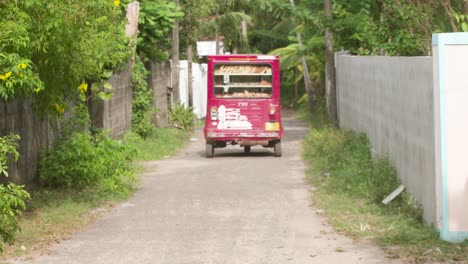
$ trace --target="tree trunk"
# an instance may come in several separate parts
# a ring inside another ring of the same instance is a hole
[[[439,0],[439,1],[443,7],[446,13],[448,18],[449,18],[450,24],[453,31],[453,32],[457,32],[459,31],[454,18],[453,16],[453,12],[450,11],[450,1],[446,0]]]
[[[242,53],[247,53],[249,52],[248,43],[248,27],[247,22],[244,18],[241,22],[242,39],[242,41],[244,45],[242,45],[241,50]]]
[[[293,105],[299,100],[299,87],[298,82],[295,81],[294,84],[294,97],[292,106]],[[296,80],[298,75],[298,70],[296,66],[294,69],[294,80]]]
[[[314,90],[311,84],[307,65],[305,56],[303,55],[301,58],[301,66],[302,64],[304,83],[306,92],[308,96],[309,106],[309,110],[312,112],[314,109],[315,104],[314,101]],[[297,32],[296,35],[298,42],[299,48],[300,50],[303,46],[303,45],[300,32]],[[294,9],[295,5],[294,0],[290,0],[290,2]]]
[[[135,52],[136,48],[136,44],[138,36],[138,20],[140,11],[140,7],[139,3],[134,1],[134,2],[128,4],[126,10],[126,14],[127,22],[125,28],[125,35],[130,38],[130,42],[129,45],[133,45],[133,49]],[[131,70],[134,66],[135,62],[135,56],[132,56],[130,60],[130,66]]]
[[[172,95],[173,103],[175,103],[176,104],[180,102],[180,96],[179,73],[179,20],[175,18],[174,23],[174,27],[172,33],[172,65],[171,69],[172,91]],[[178,7],[178,0],[174,0],[174,2]]]
[[[220,50],[219,35],[219,28],[218,24],[216,24],[215,35],[215,46],[216,50],[215,53],[216,55],[220,54]]]
[[[332,127],[338,127],[337,112],[336,92],[335,77],[335,68],[333,48],[333,33],[330,28],[332,17],[332,13],[331,0],[324,0],[324,8],[327,24],[325,36],[326,42],[326,90],[327,102],[329,122]]]

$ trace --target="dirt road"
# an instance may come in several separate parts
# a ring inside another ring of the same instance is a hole
[[[309,187],[304,181],[304,165],[301,159],[301,140],[307,131],[307,127],[289,115],[283,118],[286,137],[283,142],[283,158],[274,157],[272,150],[253,146],[251,154],[244,154],[241,147],[230,147],[216,150],[214,159],[205,159],[205,146],[201,130],[195,136],[198,140],[194,141],[176,157],[147,163],[147,172],[142,175],[142,184],[136,195],[127,202],[118,206],[91,226],[61,244],[47,255],[39,257],[28,263],[60,264],[73,263],[97,264],[110,263],[213,264],[263,264],[360,263],[395,263],[386,258],[384,252],[376,247],[354,242],[350,239],[334,233],[309,204]]]

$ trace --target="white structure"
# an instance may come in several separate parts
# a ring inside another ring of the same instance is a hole
[[[208,55],[224,54],[224,43],[223,41],[219,41],[219,51],[220,52],[216,53],[216,41],[198,41],[197,44],[197,53],[199,57],[210,56]]]
[[[202,64],[192,63],[192,100],[194,112],[197,116],[197,118],[204,118],[206,114],[207,96],[207,64]],[[180,97],[180,101],[182,105],[189,106],[188,69],[188,61],[180,61],[179,63],[180,75],[179,73]]]
[[[468,79],[467,75],[468,63],[468,33],[446,33],[433,35],[434,94],[434,110],[435,116],[434,120],[435,134],[435,173],[436,183],[437,225],[442,239],[453,242],[461,242],[468,238],[468,168],[467,164],[468,150]]]

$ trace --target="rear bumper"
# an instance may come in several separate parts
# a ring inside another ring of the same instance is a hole
[[[251,131],[247,132],[243,131],[242,132],[226,131],[213,131],[207,130],[209,131],[205,131],[205,137],[207,141],[249,141],[274,140],[279,140],[282,136],[280,131]]]

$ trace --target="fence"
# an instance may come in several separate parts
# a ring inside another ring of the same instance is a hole
[[[90,106],[91,115],[94,127],[105,129],[110,131],[113,137],[118,138],[123,136],[125,132],[131,129],[132,104],[133,96],[133,90],[131,84],[131,69],[129,64],[125,70],[114,74],[109,80],[109,82],[112,86],[112,97],[108,100],[104,101],[100,100],[93,100]]]
[[[53,141],[54,137],[52,130],[47,120],[41,118],[33,112],[30,100],[19,99],[14,101],[0,103],[0,135],[7,135],[10,133],[18,134],[21,138],[19,142],[19,152],[21,156],[17,162],[9,162],[9,180],[21,184],[32,182],[35,178],[38,166],[40,153]]]
[[[432,57],[380,57],[338,56],[336,65],[338,114],[340,127],[366,133],[376,153],[387,156],[395,163],[398,175],[407,188],[422,205],[424,209],[424,219],[430,222],[435,223],[435,185],[434,174],[433,125],[432,64]]]

